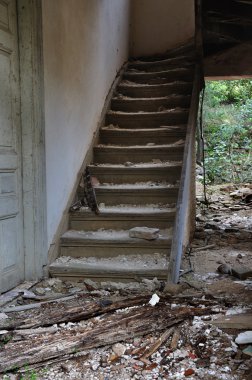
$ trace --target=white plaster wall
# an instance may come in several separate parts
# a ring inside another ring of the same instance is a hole
[[[132,0],[131,33],[131,55],[136,56],[160,53],[162,53],[192,38],[194,34],[194,0]]]
[[[105,99],[117,71],[128,57],[130,4],[130,0],[43,0],[43,33],[44,55],[46,150],[47,210],[48,246],[52,244],[54,235],[61,219],[79,170],[96,129]]]

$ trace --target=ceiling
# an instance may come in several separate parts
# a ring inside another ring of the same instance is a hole
[[[252,41],[252,1],[248,0],[202,0],[202,11],[203,37],[204,55],[207,56],[235,46],[245,42]]]

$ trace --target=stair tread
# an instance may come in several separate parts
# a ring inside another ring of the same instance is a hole
[[[148,89],[155,88],[159,88],[172,87],[176,85],[186,85],[184,86],[192,85],[192,82],[190,81],[185,81],[175,80],[171,82],[155,84],[152,84],[140,83],[132,81],[128,81],[124,80],[118,85],[118,89],[123,88],[121,87],[134,88],[143,88],[141,89],[148,88]]]
[[[130,112],[109,110],[107,113],[107,115],[114,115],[133,116],[144,116],[148,117],[155,116],[160,116],[172,113],[187,112],[189,112],[189,108],[182,108],[178,107],[174,108],[174,107],[169,109],[165,109],[161,111],[156,111],[152,112],[148,111],[142,111],[140,110],[136,112]]]
[[[144,182],[142,183],[133,183],[113,184],[106,184],[102,183],[98,185],[94,186],[95,190],[104,190],[102,191],[107,190],[117,192],[128,192],[137,190],[141,191],[145,191],[156,190],[165,191],[168,189],[178,189],[180,185],[176,184],[157,184],[153,182]]]
[[[124,75],[132,75],[132,76],[141,74],[144,76],[154,76],[159,77],[160,75],[164,75],[168,73],[192,72],[192,70],[190,68],[186,67],[182,67],[180,68],[172,68],[165,70],[160,70],[152,72],[147,72],[143,70],[132,69],[124,71]]]
[[[129,68],[133,67],[142,66],[142,65],[147,67],[150,66],[157,66],[167,64],[174,64],[180,61],[184,61],[186,63],[183,65],[178,66],[181,68],[186,67],[187,67],[188,64],[190,64],[193,57],[191,57],[184,55],[180,55],[182,56],[178,56],[169,58],[160,59],[156,60],[143,60],[139,59],[129,62]]]
[[[119,94],[113,97],[111,101],[111,109],[121,111],[134,111],[136,112],[140,110],[149,112],[153,112],[158,111],[163,108],[169,109],[170,108],[177,108],[175,107],[185,108],[189,107],[190,103],[190,95],[176,94],[166,95],[168,94],[161,94],[164,96],[157,96],[158,94],[154,97],[138,97],[141,94],[135,94],[137,97],[134,97],[126,96]]]
[[[161,126],[154,128],[121,128],[118,126],[110,125],[102,127],[100,130],[101,131],[118,132],[125,134],[130,132],[135,134],[140,133],[147,133],[145,134],[151,133],[168,132],[177,132],[180,130],[184,131],[187,126],[186,124],[180,124],[182,125],[166,126]]]
[[[159,96],[151,98],[137,97],[133,97],[121,95],[117,95],[112,97],[112,100],[120,100],[136,102],[138,101],[153,102],[160,100],[168,100],[174,98],[185,98],[190,97],[190,95],[176,94],[170,94],[166,96]]]
[[[77,217],[81,218],[83,217],[95,219],[102,217],[143,217],[148,217],[159,216],[157,217],[165,216],[171,213],[174,213],[176,209],[174,204],[163,204],[161,207],[159,204],[133,205],[121,204],[116,206],[99,206],[100,213],[97,215],[90,210],[89,208],[85,207],[80,208],[79,210],[71,213],[71,217]]]
[[[166,152],[172,149],[179,152],[184,148],[184,143],[177,144],[179,145],[174,144],[150,145],[152,146],[144,145],[127,145],[105,144],[99,144],[94,147],[95,152],[96,151],[107,151],[111,153],[114,152],[122,151],[127,152],[131,152],[131,151],[135,153],[137,152],[156,153],[161,153],[162,151]]]
[[[89,257],[77,258],[66,256],[61,256],[49,265],[49,272],[69,276],[73,275],[80,276],[86,275],[86,277],[91,277],[102,278],[107,276],[109,278],[130,278],[134,279],[136,275],[146,278],[160,277],[165,278],[167,274],[168,263],[166,255],[158,253],[154,255],[148,254],[131,254],[130,256],[120,255],[114,257],[106,258]]]
[[[158,239],[150,241],[145,239],[133,238],[129,237],[129,230],[107,230],[103,229],[94,231],[85,231],[69,230],[61,236],[62,245],[69,244],[73,244],[73,242],[87,244],[111,244],[124,245],[126,244],[132,246],[136,245],[139,246],[147,246],[151,244],[157,245],[161,245],[171,241],[172,233],[172,228],[165,230],[160,230]]]
[[[162,161],[159,163],[148,162],[142,163],[131,163],[130,167],[123,164],[111,164],[107,163],[103,164],[91,164],[90,163],[89,168],[96,169],[102,169],[106,170],[111,169],[117,169],[130,171],[134,171],[142,169],[145,170],[157,169],[162,169],[171,167],[175,167],[182,166],[182,161]]]

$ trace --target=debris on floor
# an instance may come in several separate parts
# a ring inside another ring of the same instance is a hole
[[[251,238],[252,230],[251,204],[243,202],[244,197],[231,194],[239,190],[233,184],[215,187],[208,197],[210,202],[207,208],[198,197],[197,225],[195,238],[183,260],[179,285],[170,285],[157,278],[143,278],[124,283],[85,278],[77,282],[55,278],[45,279],[39,283],[26,283],[0,297],[0,379],[7,380],[56,380],[69,379],[102,380],[202,379],[207,380],[251,380],[252,366],[252,254]],[[128,264],[122,261],[121,265]]]

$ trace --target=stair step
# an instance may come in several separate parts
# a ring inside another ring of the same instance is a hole
[[[174,205],[168,205],[162,208],[158,205],[135,206],[121,205],[120,206],[102,207],[100,209],[100,213],[97,215],[86,208],[83,208],[78,211],[70,213],[70,228],[76,230],[97,230],[106,227],[107,229],[122,230],[128,229],[139,226],[154,227],[164,229],[172,226],[174,221],[176,209],[175,209]]]
[[[179,139],[185,139],[187,125],[182,125],[153,128],[139,129],[129,129],[116,127],[112,126],[104,127],[100,129],[100,140],[101,144],[105,144],[126,145],[145,145],[149,143],[158,144],[174,143]]]
[[[167,163],[158,165],[149,163],[149,166],[145,166],[139,167],[135,165],[127,167],[128,166],[122,166],[106,165],[98,166],[90,165],[89,168],[91,175],[96,176],[101,183],[107,182],[110,183],[110,182],[119,184],[120,183],[132,183],[148,181],[165,181],[173,183],[180,179],[181,170],[182,162],[173,163]]]
[[[169,58],[160,60],[147,61],[141,60],[137,60],[133,61],[128,64],[128,70],[132,69],[136,70],[147,71],[160,71],[175,67],[184,68],[190,67],[193,63],[194,59],[190,57],[181,55],[183,56]]]
[[[78,259],[65,256],[59,258],[49,266],[49,271],[51,275],[63,279],[77,279],[90,278],[102,281],[120,280],[120,282],[125,281],[135,281],[144,278],[154,279],[152,278],[156,277],[159,279],[166,279],[167,275],[168,262],[166,254],[159,254],[153,255],[147,254],[135,255],[131,254],[130,259],[124,255],[116,256],[112,258],[82,258]]]
[[[103,203],[106,205],[114,205],[123,203],[126,204],[147,204],[153,202],[154,198],[156,203],[164,204],[168,202],[171,203],[176,201],[179,189],[178,185],[166,185],[149,186],[137,184],[123,184],[121,185],[108,185],[106,186],[102,185],[95,187],[95,192],[98,204]],[[79,188],[79,196],[81,199],[84,195],[82,188]]]
[[[151,241],[143,239],[133,238],[129,238],[129,230],[105,230],[92,231],[82,231],[70,230],[61,236],[61,256],[82,257],[88,257],[92,256],[101,257],[110,257],[117,256],[121,254],[130,255],[130,254],[153,253],[158,252],[167,254],[171,245],[172,229],[160,230],[159,238]]]
[[[184,144],[177,145],[173,144],[168,145],[142,146],[134,146],[100,145],[94,147],[94,163],[116,163],[123,164],[130,160],[130,161],[134,163],[149,162],[155,159],[177,161],[183,160],[182,159],[184,147]]]
[[[193,73],[193,71],[189,68],[176,68],[168,70],[152,72],[138,71],[126,71],[123,76],[123,80],[124,79],[139,83],[157,84],[166,83],[169,81],[179,80],[188,81],[192,81]]]
[[[185,108],[189,107],[190,103],[190,95],[170,95],[170,96],[151,98],[133,98],[121,96],[116,97],[112,98],[111,105],[111,109],[115,111],[130,112],[136,112],[140,111],[149,112],[156,112],[161,111],[162,108],[173,108],[180,107]]]
[[[175,125],[187,123],[189,110],[187,109],[174,108],[176,109],[166,110],[159,112],[134,112],[134,113],[115,111],[109,111],[106,116],[106,124],[117,125],[122,128],[151,128],[173,124]]]
[[[176,94],[186,95],[191,94],[192,88],[192,82],[174,82],[162,84],[158,84],[150,85],[140,84],[132,82],[127,82],[125,81],[120,83],[117,88],[117,92],[125,96],[141,98],[160,97]]]

